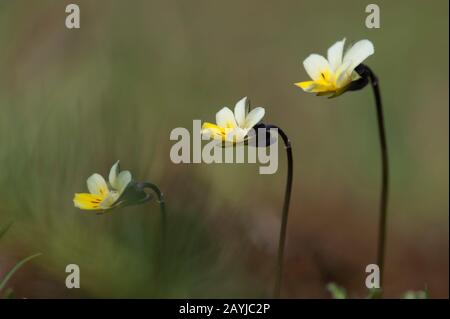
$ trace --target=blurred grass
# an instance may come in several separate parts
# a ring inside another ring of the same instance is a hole
[[[83,297],[186,297],[261,296],[270,291],[276,232],[284,182],[284,154],[280,152],[280,166],[277,176],[259,176],[254,165],[174,165],[169,160],[169,132],[176,127],[192,127],[192,119],[212,120],[220,107],[233,104],[247,94],[254,105],[266,107],[266,120],[282,126],[292,139],[296,163],[287,273],[286,296],[327,296],[324,277],[305,284],[309,254],[325,254],[327,246],[333,247],[326,273],[337,281],[340,273],[352,270],[359,274],[374,256],[379,180],[379,153],[374,108],[370,90],[345,95],[333,101],[305,94],[291,84],[306,78],[301,62],[310,52],[324,53],[333,42],[346,36],[349,41],[368,38],[374,42],[376,53],[366,61],[381,79],[392,168],[390,247],[388,254],[392,293],[422,287],[427,280],[431,295],[448,297],[448,2],[381,1],[381,30],[365,29],[365,4],[358,1],[332,2],[285,1],[272,3],[229,1],[225,2],[141,1],[77,2],[81,8],[81,30],[66,30],[64,8],[69,1],[46,0],[38,2],[9,0],[0,2],[0,190],[0,220],[14,220],[16,225],[4,247],[11,257],[18,251],[43,251],[36,277],[49,278],[49,283],[16,283],[28,294],[71,297],[77,294],[62,287],[67,263],[80,264]],[[72,194],[85,189],[85,179],[93,172],[104,174],[117,159],[139,179],[156,182],[166,192],[172,233],[167,270],[171,282],[163,287],[155,286],[154,257],[158,231],[158,207],[154,204],[95,217],[73,208]],[[345,253],[354,237],[360,240],[362,260]],[[363,282],[350,284],[339,280],[347,287],[360,290]],[[409,274],[401,271],[412,264]],[[26,286],[42,288],[39,292]]]

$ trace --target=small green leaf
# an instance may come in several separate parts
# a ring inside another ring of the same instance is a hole
[[[0,279],[0,291],[2,291],[6,285],[8,281],[9,281],[16,271],[20,269],[24,264],[33,259],[41,255],[41,253],[37,253],[37,254],[32,255],[23,259],[14,266],[6,275],[1,281]]]
[[[382,295],[382,289],[378,288],[370,288],[369,291],[367,298],[370,299],[380,299]]]
[[[327,285],[327,289],[331,294],[334,299],[345,299],[347,298],[347,294],[345,288],[341,287],[334,283],[330,283]]]
[[[13,290],[9,288],[9,290],[8,288],[3,296],[3,299],[16,299],[16,298],[15,294]],[[0,298],[1,300],[1,296]]]
[[[428,299],[428,291],[426,290],[421,290],[419,291],[408,291],[403,295],[403,299]]]

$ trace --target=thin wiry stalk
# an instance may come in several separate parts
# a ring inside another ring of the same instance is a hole
[[[380,268],[380,286],[383,287],[385,253],[387,225],[387,214],[389,178],[389,166],[387,145],[383,112],[378,78],[370,71],[370,80],[375,98],[377,114],[379,136],[381,152],[382,166],[382,182],[381,186],[380,209],[379,230],[377,258],[377,263]]]
[[[382,171],[381,196],[380,196],[378,236],[377,257],[377,264],[380,269],[380,287],[383,288],[385,253],[387,226],[387,211],[388,201],[389,179],[389,165],[386,135],[382,104],[378,78],[369,67],[363,64],[361,64],[355,69],[361,77],[361,87],[355,87],[355,89],[361,88],[370,81],[375,99],[380,146],[381,151]]]
[[[148,188],[152,190],[156,195],[157,196],[160,207],[161,219],[162,239],[163,245],[166,239],[167,227],[167,217],[165,204],[164,195],[161,191],[155,184],[148,182],[143,182],[139,185],[143,188]]]
[[[148,182],[143,182],[139,184],[142,189],[147,188],[151,189],[156,195],[160,206],[161,220],[161,242],[160,246],[157,266],[155,275],[157,284],[156,286],[160,289],[164,286],[165,281],[163,268],[165,263],[166,255],[167,228],[167,217],[165,204],[164,195],[161,191],[155,184]]]
[[[273,294],[273,298],[279,298],[281,293],[281,285],[282,279],[283,265],[284,251],[286,238],[289,206],[292,189],[293,173],[293,162],[292,149],[290,141],[288,137],[283,130],[278,127],[274,125],[266,125],[267,129],[275,128],[278,130],[278,134],[282,137],[286,149],[288,166],[287,170],[287,177],[284,200],[282,212],[282,219],[279,238],[276,275],[275,284]]]

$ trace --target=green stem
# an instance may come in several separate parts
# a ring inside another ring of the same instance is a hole
[[[161,219],[161,243],[159,251],[158,262],[156,269],[156,282],[157,282],[156,286],[160,289],[162,288],[165,281],[164,277],[163,279],[164,274],[163,270],[166,253],[167,229],[167,217],[165,204],[164,195],[161,191],[155,184],[148,182],[144,182],[141,184],[142,188],[148,188],[152,190],[156,194],[158,201],[160,205]],[[158,292],[161,293],[161,291]]]
[[[167,217],[165,204],[164,195],[161,191],[155,184],[148,182],[144,182],[141,184],[143,188],[148,188],[152,190],[156,195],[160,206],[161,218],[162,235],[162,239],[163,247],[166,239],[167,227]]]
[[[279,242],[277,260],[277,266],[275,284],[273,294],[273,298],[279,298],[281,293],[281,287],[283,268],[284,251],[286,239],[289,206],[292,189],[293,173],[293,162],[292,149],[290,141],[288,137],[283,130],[278,127],[274,125],[265,125],[269,129],[274,128],[278,130],[278,134],[282,137],[286,149],[288,166],[287,170],[287,178],[285,191],[284,202],[282,212],[282,218],[280,231],[279,238]]]

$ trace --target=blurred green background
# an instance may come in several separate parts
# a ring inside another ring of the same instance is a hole
[[[367,29],[364,24],[367,1],[189,1],[111,1],[1,0],[0,13],[0,225],[14,220],[14,225],[0,243],[0,277],[21,258],[38,251],[44,254],[21,269],[9,284],[19,297],[37,298],[114,297],[269,297],[273,284],[278,233],[286,170],[285,155],[280,147],[280,167],[276,175],[259,175],[257,165],[184,164],[176,165],[169,160],[170,131],[178,126],[192,129],[192,119],[212,121],[220,107],[233,106],[242,96],[250,96],[253,105],[266,107],[265,121],[281,126],[292,139],[295,161],[295,176],[289,223],[282,297],[293,298],[330,298],[325,285],[332,281],[346,287],[352,297],[365,296],[365,265],[375,262],[380,176],[380,159],[374,102],[370,88],[331,100],[302,92],[292,83],[308,79],[301,62],[310,53],[326,54],[327,47],[344,37],[351,42],[367,37],[375,44],[375,54],[366,61],[380,78],[391,162],[391,195],[387,245],[385,289],[387,297],[399,297],[406,291],[428,287],[431,297],[448,298],[449,253],[448,220],[449,205],[448,74],[448,1],[376,1],[381,10],[381,29]],[[98,215],[73,208],[73,193],[86,191],[85,179],[94,172],[106,175],[116,159],[139,180],[149,180],[159,185],[166,194],[170,225],[163,279],[156,274],[159,233],[159,212],[157,202]],[[73,1],[81,8],[81,30],[65,29],[65,6]],[[65,288],[65,266],[74,263],[81,267],[81,290]]]

